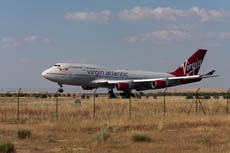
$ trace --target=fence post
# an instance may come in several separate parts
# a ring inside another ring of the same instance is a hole
[[[166,108],[166,103],[165,98],[167,89],[166,87],[163,93],[163,97],[164,95],[163,100],[163,106],[164,116],[165,118]]]
[[[58,102],[59,90],[57,90],[56,95],[56,118],[58,121],[58,104],[59,106]]]
[[[95,101],[96,97],[96,94],[95,96],[97,89],[98,88],[95,88],[94,93],[94,118],[95,120],[96,107]]]
[[[19,120],[19,101],[21,89],[20,87],[17,94],[17,105],[18,103],[17,108],[17,120]]]
[[[229,95],[230,89],[228,89],[226,97],[227,99],[227,111],[226,109],[228,115],[229,109]]]

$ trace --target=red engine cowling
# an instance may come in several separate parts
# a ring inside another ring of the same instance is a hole
[[[163,88],[167,87],[167,82],[163,80],[156,80],[157,81],[154,81],[152,86],[154,86],[152,87],[156,89]]]
[[[117,84],[116,85],[117,90],[126,91],[128,91],[130,88],[130,84],[126,82],[120,82]]]
[[[81,86],[83,90],[93,90],[94,88],[95,87],[85,86]]]

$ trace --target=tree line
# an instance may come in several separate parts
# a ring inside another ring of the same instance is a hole
[[[133,93],[132,96],[134,98],[149,98],[151,97],[155,99],[158,97],[164,96],[165,93],[165,96],[182,96],[187,98],[185,99],[191,99],[195,97],[196,96],[198,96],[200,99],[209,99],[211,98],[218,99],[221,97],[223,97],[225,99],[229,98],[230,100],[230,94],[227,94],[227,92],[199,92],[198,95],[194,94],[196,93],[188,92],[165,92],[167,93],[161,92],[146,93],[144,92],[136,92],[138,93]],[[23,92],[19,94],[20,97],[24,97],[43,98],[50,98],[59,96],[60,97],[71,97],[76,98],[74,97],[79,96],[83,99],[88,99],[94,95],[91,93],[84,94],[66,93],[62,93],[57,95],[57,93],[23,93]],[[4,93],[0,93],[0,97],[18,97],[18,93],[6,92]],[[100,96],[104,96],[106,94],[96,94],[96,97]],[[116,96],[117,98],[119,97],[123,98],[118,92]]]

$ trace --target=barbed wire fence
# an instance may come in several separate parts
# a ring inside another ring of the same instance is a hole
[[[12,122],[21,121],[21,122],[34,119],[38,121],[45,120],[51,120],[64,118],[69,115],[80,118],[92,117],[93,112],[89,111],[79,111],[84,107],[78,107],[76,110],[75,107],[74,100],[76,99],[76,95],[67,93],[63,94],[51,93],[29,93],[31,94],[26,93],[20,88],[16,91],[12,92],[0,93],[0,122]],[[221,93],[205,93],[199,92],[199,95],[197,95],[198,92],[184,94],[186,93],[172,93],[168,92],[166,95],[166,91],[152,94],[151,96],[146,94],[142,94],[141,99],[137,98],[135,101],[135,105],[140,108],[143,106],[142,100],[145,98],[145,101],[150,98],[153,97],[151,104],[154,104],[156,100],[163,102],[163,109],[161,107],[161,111],[163,110],[163,116],[165,117],[167,113],[173,113],[165,110],[169,109],[168,105],[175,105],[170,99],[174,96],[182,96],[186,98],[177,102],[178,104],[183,102],[187,103],[187,107],[190,103],[190,109],[191,107],[191,100],[196,104],[196,112],[197,114],[199,103],[202,107],[204,114],[208,115],[213,112],[222,113],[226,110],[226,114],[229,115],[229,108],[230,88],[226,91]],[[136,114],[140,114],[143,112],[138,112],[137,113],[138,109],[132,109],[132,118]],[[64,99],[68,97],[71,99],[72,97],[72,103],[70,102],[66,103]],[[216,104],[213,107],[215,108],[210,108],[211,103],[214,103],[214,100]],[[147,105],[153,108],[157,105]],[[198,100],[202,99],[202,105]],[[69,108],[70,112],[69,113],[66,109]],[[192,99],[188,98],[192,95]],[[152,108],[147,107],[148,110]],[[206,108],[208,112],[204,111]],[[109,97],[107,101],[110,101]],[[83,100],[87,102],[87,99]],[[127,107],[128,112],[129,107]],[[90,96],[87,96],[88,99]],[[174,110],[176,111],[176,107]],[[98,99],[98,97],[95,98]]]

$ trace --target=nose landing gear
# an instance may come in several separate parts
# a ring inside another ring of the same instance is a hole
[[[60,87],[58,90],[59,93],[63,93],[65,91],[61,88],[63,87],[62,84],[58,84]]]

